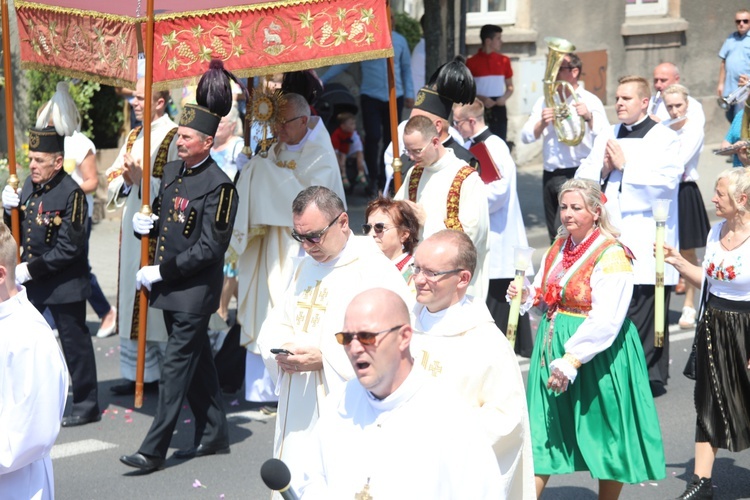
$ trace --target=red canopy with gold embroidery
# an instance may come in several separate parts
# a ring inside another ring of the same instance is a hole
[[[240,76],[251,76],[319,67],[336,63],[388,57],[393,55],[385,0],[276,0],[257,2],[246,0],[155,0],[153,81],[156,89],[181,85],[184,79],[205,73],[212,58],[222,59],[229,70]],[[140,35],[138,31],[145,21],[145,9],[139,0],[118,0],[94,2],[90,0],[45,0],[38,2],[17,0],[15,4],[18,20],[22,66],[120,86],[135,86]]]

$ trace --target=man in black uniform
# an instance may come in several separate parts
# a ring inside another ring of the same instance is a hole
[[[159,388],[159,397],[156,415],[149,431],[137,453],[119,458],[124,464],[149,472],[162,468],[185,395],[195,417],[196,427],[193,448],[175,452],[175,458],[190,458],[199,456],[229,453],[228,425],[207,332],[210,315],[218,309],[222,285],[224,256],[229,243],[237,207],[237,194],[231,180],[224,174],[209,154],[220,119],[228,110],[214,105],[215,113],[201,105],[185,105],[177,133],[178,154],[182,160],[165,164],[159,195],[154,204],[155,218],[137,212],[132,221],[137,234],[150,234],[156,241],[155,265],[142,267],[136,277],[137,287],[144,286],[151,290],[150,298],[151,306],[162,310],[169,335]],[[212,62],[212,67],[199,84],[196,100],[202,105],[201,89],[212,70],[226,73],[223,69],[217,70]]]
[[[17,284],[25,284],[29,300],[40,312],[48,307],[57,325],[64,356],[72,378],[73,402],[71,413],[61,421],[64,428],[100,421],[101,414],[98,404],[96,365],[91,337],[86,325],[86,301],[90,294],[89,270],[85,251],[87,207],[85,196],[77,184],[63,169],[64,137],[58,134],[53,126],[42,129],[31,129],[29,133],[29,174],[19,195],[8,185],[2,195],[6,224],[10,224],[10,209],[20,206],[22,259],[15,272]]]

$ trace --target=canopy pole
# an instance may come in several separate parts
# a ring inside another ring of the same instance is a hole
[[[143,148],[141,191],[143,204],[140,212],[145,215],[151,216],[150,197],[151,155],[151,133],[153,67],[154,13],[154,0],[147,0],[147,13],[145,46],[145,78],[143,128]],[[141,408],[143,404],[143,395],[147,325],[149,294],[146,287],[141,287],[139,297],[139,315],[135,397],[134,407]],[[141,238],[141,267],[150,265],[149,256],[150,237],[144,234]]]
[[[5,79],[5,99],[6,121],[7,155],[9,174],[7,184],[15,190],[19,188],[19,179],[17,175],[14,122],[12,61],[10,45],[9,13],[7,0],[2,0],[1,10],[2,22],[2,33],[3,63]],[[20,218],[19,207],[16,207],[11,210],[11,230],[14,238],[17,244],[17,261],[20,262]]]
[[[389,104],[390,126],[393,158],[392,165],[394,172],[394,188],[397,193],[402,183],[402,174],[401,172],[402,162],[400,158],[400,150],[398,134],[398,126],[400,118],[398,114],[398,109],[396,91],[396,86],[394,57],[392,56],[387,58],[387,72],[389,88]],[[386,9],[390,31],[391,33],[394,27],[392,21],[392,17],[390,1],[386,0]]]

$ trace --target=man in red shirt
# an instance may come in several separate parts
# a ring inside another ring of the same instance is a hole
[[[467,60],[466,64],[474,77],[477,89],[477,98],[481,100],[485,106],[487,123],[492,133],[505,141],[507,134],[507,120],[506,101],[512,95],[514,87],[512,81],[513,72],[511,66],[510,59],[506,56],[499,53],[502,46],[502,27],[494,25],[484,25],[479,32],[482,45],[478,52]]]

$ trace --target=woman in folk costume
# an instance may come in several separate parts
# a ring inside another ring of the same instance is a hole
[[[724,220],[712,226],[708,237],[702,266],[696,266],[683,257],[678,250],[665,245],[665,261],[674,266],[689,283],[697,287],[703,282],[705,301],[702,305],[695,340],[695,401],[696,414],[694,474],[684,493],[678,499],[713,499],[712,470],[718,448],[736,452],[750,448],[750,271],[742,265],[750,260],[750,168],[731,168],[719,174],[713,199],[717,216]]]
[[[645,360],[638,332],[626,315],[633,288],[632,254],[616,240],[619,233],[610,223],[599,186],[590,180],[572,179],[563,184],[559,196],[562,225],[557,238],[542,260],[542,272],[537,274],[532,287],[523,289],[524,311],[534,304],[546,306],[546,313],[540,322],[530,366],[527,391],[537,492],[539,497],[551,475],[588,470],[599,482],[599,498],[618,498],[623,484],[662,479],[666,473],[662,441],[657,414],[649,387]],[[517,293],[512,283],[507,294],[512,297]]]

